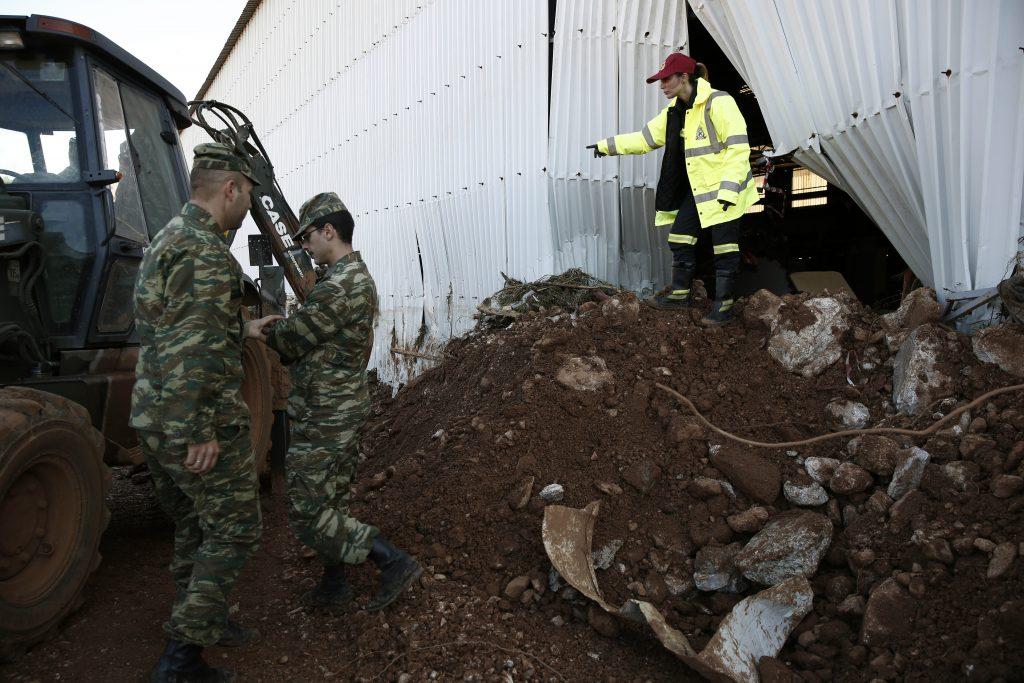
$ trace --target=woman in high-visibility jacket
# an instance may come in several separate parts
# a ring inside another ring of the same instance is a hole
[[[708,81],[706,68],[685,54],[673,53],[668,57],[660,71],[647,79],[647,84],[657,81],[670,103],[640,131],[617,135],[588,146],[598,156],[646,153],[665,146],[665,152],[656,194],[655,226],[672,225],[668,240],[673,256],[672,284],[668,290],[648,300],[651,305],[663,309],[681,309],[689,306],[691,285],[696,265],[695,247],[700,228],[711,228],[716,278],[714,304],[704,323],[721,324],[731,319],[735,279],[740,266],[739,223],[747,208],[759,200],[749,161],[750,152],[745,121],[733,98],[725,92],[713,90]]]

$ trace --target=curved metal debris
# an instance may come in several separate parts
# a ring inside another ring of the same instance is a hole
[[[721,622],[717,631],[703,651],[697,654],[683,633],[671,627],[653,604],[631,599],[618,608],[605,601],[598,584],[591,553],[593,534],[600,503],[596,501],[581,509],[553,505],[545,508],[542,535],[545,549],[552,564],[566,582],[609,612],[628,619],[646,622],[663,646],[707,680],[726,683],[759,683],[757,664],[761,657],[777,655],[791,632],[812,607],[813,593],[808,580],[802,576],[790,579],[739,602]]]

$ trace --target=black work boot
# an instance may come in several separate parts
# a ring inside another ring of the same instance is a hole
[[[260,634],[258,630],[254,628],[248,628],[228,618],[226,627],[217,642],[217,646],[232,648],[237,647],[241,647],[258,638]]]
[[[407,553],[395,547],[379,534],[374,540],[369,556],[380,569],[380,578],[376,595],[363,607],[367,611],[379,611],[391,603],[422,574],[422,567]]]
[[[644,300],[649,306],[660,310],[684,310],[690,307],[690,291],[694,269],[674,266],[673,271],[672,284],[654,296]]]
[[[319,584],[303,596],[302,602],[311,608],[337,614],[343,612],[350,602],[352,597],[352,592],[345,576],[344,563],[330,566],[324,566],[323,574]]]
[[[229,683],[237,677],[232,669],[210,667],[203,659],[201,646],[174,640],[169,640],[164,652],[150,676],[150,683]]]
[[[731,272],[727,273],[716,273],[715,299],[712,304],[711,311],[700,321],[706,326],[721,326],[733,318],[732,308],[734,304],[734,292],[735,274]]]

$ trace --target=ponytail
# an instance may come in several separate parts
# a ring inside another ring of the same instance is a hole
[[[697,78],[702,78],[706,80],[708,79],[708,72],[706,66],[702,63],[697,62],[692,78],[695,82]]]

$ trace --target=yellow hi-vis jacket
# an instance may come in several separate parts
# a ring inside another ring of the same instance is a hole
[[[682,132],[686,169],[698,211],[701,227],[705,228],[739,218],[759,199],[749,163],[750,151],[745,121],[734,100],[728,93],[712,89],[707,80],[698,78],[696,96],[692,106],[686,113]],[[669,105],[639,131],[607,138],[597,143],[598,151],[609,155],[642,154],[664,147],[669,108],[675,105],[678,98],[674,98]],[[655,218],[655,226],[673,224],[678,211],[657,211]],[[719,200],[729,202],[733,205],[723,212]]]

